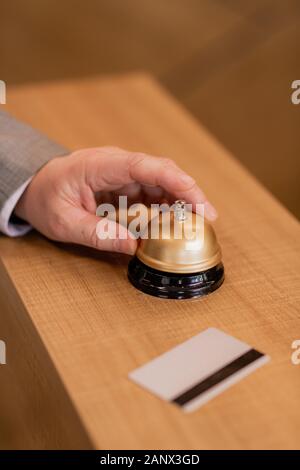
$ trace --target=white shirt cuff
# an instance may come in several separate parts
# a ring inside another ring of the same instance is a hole
[[[26,223],[22,224],[12,223],[10,220],[13,212],[18,201],[33,178],[31,177],[16,190],[9,198],[4,204],[0,212],[0,231],[5,234],[11,237],[15,237],[24,235],[30,231],[32,227]]]

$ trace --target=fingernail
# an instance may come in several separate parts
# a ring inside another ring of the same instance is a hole
[[[217,219],[218,215],[218,213],[214,207],[210,202],[205,202],[204,207],[204,216],[205,216],[211,220],[213,220]]]

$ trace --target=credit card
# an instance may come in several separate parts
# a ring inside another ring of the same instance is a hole
[[[177,405],[187,412],[195,410],[267,362],[270,358],[247,344],[215,328],[210,328],[188,340],[131,372],[128,377],[136,383],[161,398]]]

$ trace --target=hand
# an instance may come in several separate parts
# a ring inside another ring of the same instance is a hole
[[[206,199],[203,193],[192,178],[182,170],[171,160],[164,158],[150,156],[142,153],[134,153],[113,147],[102,147],[76,151],[67,156],[55,158],[47,163],[34,177],[19,201],[15,209],[16,215],[26,221],[43,234],[53,240],[81,244],[101,250],[122,252],[134,255],[137,247],[137,241],[128,235],[127,228],[117,224],[117,235],[123,232],[122,238],[101,240],[97,237],[96,228],[100,218],[96,216],[97,202],[115,202],[119,195],[128,195],[128,204],[135,202],[142,202],[149,204],[166,200],[173,204],[174,199],[184,199],[187,203],[196,204],[205,203],[205,214],[208,219],[213,220],[217,217],[216,211]]]

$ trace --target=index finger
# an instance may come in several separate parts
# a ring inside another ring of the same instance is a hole
[[[129,170],[132,178],[145,186],[159,186],[177,199],[182,199],[191,204],[195,211],[197,204],[204,204],[204,211],[207,218],[214,220],[217,216],[217,212],[207,199],[204,193],[199,187],[194,179],[175,164],[174,160],[160,157],[155,157],[144,154],[133,154],[129,157],[130,163]]]
[[[217,213],[213,206],[209,203],[205,195],[196,183],[194,179],[175,164],[173,160],[167,158],[151,156],[143,153],[129,152],[117,149],[108,155],[103,154],[94,156],[91,170],[93,174],[93,186],[94,191],[105,190],[116,190],[120,188],[124,185],[136,182],[146,186],[159,186],[176,199],[183,199],[188,203],[192,204],[193,210],[196,210],[196,204],[204,204],[204,209],[205,215],[208,219],[213,220],[217,217]]]

